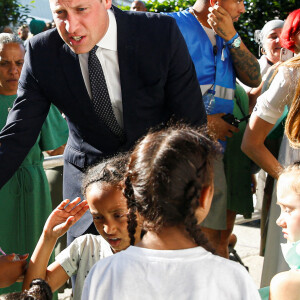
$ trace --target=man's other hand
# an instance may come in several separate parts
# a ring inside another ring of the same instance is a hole
[[[209,115],[207,116],[208,124],[208,128],[211,134],[213,134],[216,138],[221,140],[224,141],[226,140],[226,137],[232,137],[234,132],[239,132],[239,129],[223,120],[222,117],[226,114],[224,113],[217,113],[219,114],[215,114]]]

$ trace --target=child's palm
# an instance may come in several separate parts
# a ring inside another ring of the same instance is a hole
[[[86,200],[80,202],[80,198],[76,198],[75,200],[71,202],[67,199],[61,202],[59,206],[52,212],[47,221],[45,225],[44,230],[52,236],[57,238],[61,236],[66,233],[69,228],[77,221],[81,218],[88,208]]]

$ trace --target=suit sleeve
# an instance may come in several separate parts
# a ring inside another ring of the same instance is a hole
[[[199,84],[197,78],[195,68],[182,35],[175,21],[172,17],[172,22],[170,27],[170,31],[169,35],[170,39],[169,43],[171,56],[170,57],[168,76],[165,89],[167,99],[169,108],[173,112],[177,119],[182,120],[192,125],[198,126],[205,125],[207,121],[206,113]]]
[[[33,68],[33,59],[35,58],[29,41],[24,64],[19,82],[18,92],[18,96],[8,116],[6,124],[0,133],[0,188],[9,180],[20,165],[36,141],[42,126],[48,113],[50,106],[50,101],[44,96],[36,78],[34,77]]]

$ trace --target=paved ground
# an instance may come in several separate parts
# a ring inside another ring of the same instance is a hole
[[[260,236],[259,222],[256,222],[256,224],[251,224],[251,226],[247,226],[246,224],[242,225],[236,225],[233,232],[235,233],[238,239],[237,244],[235,248],[237,252],[241,258],[244,264],[249,267],[249,272],[257,286],[257,288],[260,288],[260,283],[262,271],[263,263],[263,257],[259,256]]]
[[[259,221],[253,221],[255,222],[246,223],[242,225],[235,225],[234,230],[238,240],[236,245],[235,249],[245,265],[249,267],[249,272],[252,277],[258,288],[260,287],[260,283],[263,263],[263,257],[259,256],[260,232],[259,225]],[[59,300],[70,300],[71,289],[66,289],[63,293],[59,294]]]

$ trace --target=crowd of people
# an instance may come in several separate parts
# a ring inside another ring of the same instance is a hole
[[[1,247],[0,266],[0,299],[56,299],[58,290],[71,280],[74,299],[137,299],[143,297],[147,299],[243,299],[300,300],[300,203],[298,182],[300,154],[299,116],[300,80],[299,76],[300,30],[300,9],[291,12],[286,20],[270,20],[255,35],[262,55],[259,60],[247,48],[233,25],[245,11],[243,0],[197,0],[192,7],[176,13],[160,14],[148,13],[144,1],[133,1],[130,11],[122,11],[112,5],[110,0],[87,0],[84,5],[75,0],[49,0],[54,23],[34,20],[19,27],[16,34],[7,26],[0,34],[0,208]],[[261,226],[261,254],[265,256],[260,292],[243,265],[229,260],[229,250],[235,242],[232,233],[237,213],[250,219],[253,212],[253,194],[258,190],[263,203]],[[46,173],[43,167],[44,156],[64,153],[64,166]],[[67,234],[67,243],[54,253],[55,246]]]

